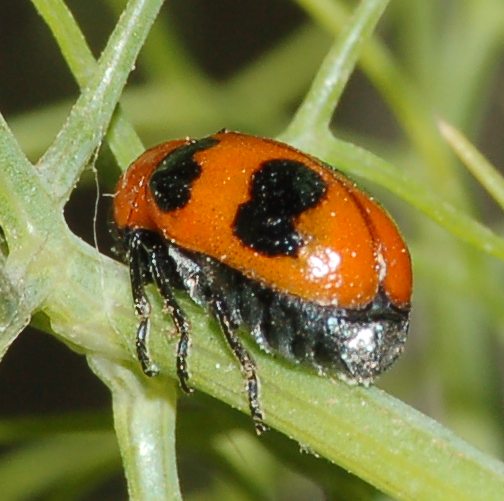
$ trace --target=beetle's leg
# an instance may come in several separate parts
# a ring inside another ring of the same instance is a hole
[[[179,337],[177,348],[177,373],[181,387],[186,393],[190,393],[194,390],[188,385],[189,375],[187,365],[187,359],[190,342],[189,334],[190,332],[190,325],[186,316],[178,304],[173,293],[173,285],[166,267],[166,259],[164,259],[166,252],[166,248],[160,243],[154,243],[150,249],[151,255],[151,259],[149,260],[150,272],[164,301],[164,306],[170,315],[173,321]]]
[[[214,295],[210,300],[210,307],[212,311],[217,318],[228,344],[239,362],[246,379],[246,386],[250,411],[258,436],[268,429],[263,420],[264,417],[259,398],[259,383],[256,369],[256,365],[253,359],[241,342],[236,334],[236,327],[231,320],[225,301]]]
[[[140,320],[137,330],[136,337],[136,345],[137,355],[144,373],[148,376],[153,376],[157,375],[159,371],[151,359],[147,347],[147,342],[150,330],[150,320],[151,306],[145,292],[145,286],[149,283],[151,279],[148,262],[149,256],[143,245],[143,236],[144,232],[141,230],[132,230],[128,236],[128,252],[127,257],[129,265],[132,290],[135,312]]]

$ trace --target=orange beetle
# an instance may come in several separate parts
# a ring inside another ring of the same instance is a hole
[[[412,280],[410,256],[398,229],[385,210],[347,178],[316,159],[280,142],[228,131],[198,140],[189,139],[170,141],[148,150],[135,161],[119,181],[114,201],[114,219],[126,245],[136,312],[141,319],[137,333],[138,356],[146,375],[156,373],[146,347],[150,308],[143,287],[153,280],[164,299],[180,336],[177,352],[177,372],[183,389],[189,392],[187,362],[190,327],[185,315],[174,299],[173,289],[185,290],[196,303],[208,308],[217,319],[246,376],[250,408],[258,433],[265,429],[258,393],[258,381],[254,361],[236,335],[238,327],[245,324],[261,347],[295,361],[307,361],[322,371],[333,371],[352,382],[367,383],[390,366],[403,349],[408,329]]]

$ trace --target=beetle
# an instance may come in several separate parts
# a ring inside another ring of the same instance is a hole
[[[317,159],[281,142],[224,130],[204,138],[172,140],[151,148],[134,161],[118,182],[114,200],[114,220],[125,245],[136,315],[140,318],[136,336],[137,355],[145,375],[155,375],[157,371],[147,348],[151,309],[145,290],[147,283],[154,282],[174,323],[178,336],[176,367],[182,389],[191,392],[187,360],[190,341],[190,322],[174,296],[174,290],[185,291],[194,302],[208,309],[218,322],[223,335],[240,364],[245,377],[250,411],[258,434],[266,429],[260,398],[256,363],[237,335],[239,326],[245,326],[261,348],[296,362],[307,362],[323,373],[334,373],[352,383],[367,384],[391,365],[403,349],[408,329],[412,287],[411,261],[407,247],[397,227],[385,210],[346,176]]]

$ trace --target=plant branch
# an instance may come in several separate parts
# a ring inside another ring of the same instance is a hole
[[[128,481],[129,496],[132,501],[156,500],[162,501],[182,500],[177,473],[175,443],[175,427],[177,392],[175,380],[158,379],[152,382],[136,372],[96,356],[87,357],[91,368],[109,388],[112,394],[115,428]]]
[[[438,125],[442,135],[458,157],[478,181],[488,192],[500,206],[504,210],[504,179],[502,175],[477,149],[459,130],[444,120],[440,120]]]
[[[448,152],[436,131],[434,118],[432,114],[432,106],[426,100],[402,70],[384,45],[375,37],[371,37],[362,52],[360,63],[363,70],[369,78],[380,91],[390,105],[395,115],[424,160],[425,164],[433,178],[438,180],[446,191],[448,197],[455,202],[463,203],[459,183],[454,183],[453,169]],[[336,36],[347,21],[348,15],[344,6],[333,0],[296,0],[314,19],[318,23]]]
[[[50,28],[69,67],[81,90],[89,84],[94,73],[98,70],[98,66],[91,51],[88,46],[84,37],[70,11],[62,0],[32,0],[39,13]],[[107,134],[107,138],[111,149],[121,167],[127,166],[143,149],[141,141],[130,123],[125,117],[119,105],[115,112],[114,117]]]
[[[130,71],[134,66],[135,59],[164,0],[130,0],[111,36],[91,80],[82,93],[73,108],[64,126],[49,149],[45,153],[39,164],[41,175],[49,181],[47,189],[62,203],[66,201],[86,164],[100,144],[104,133],[107,128]],[[80,137],[79,142],[74,139]],[[43,1],[41,5],[46,5]]]
[[[309,91],[286,132],[282,136],[288,143],[290,136],[297,137],[302,134],[315,135],[320,131],[328,128],[335,109],[347,82],[353,70],[361,52],[363,46],[372,34],[387,5],[389,0],[364,0],[360,4],[347,28],[337,39],[324,60]]]

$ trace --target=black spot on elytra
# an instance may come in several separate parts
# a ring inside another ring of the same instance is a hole
[[[194,160],[193,156],[196,152],[205,150],[210,148],[220,141],[210,137],[201,139],[179,147],[169,153],[158,165],[151,176],[149,183],[150,189],[157,206],[163,211],[168,212],[177,209],[183,208],[190,200],[192,183],[201,175],[201,166]]]
[[[303,240],[295,228],[295,218],[307,209],[316,205],[324,194],[326,190],[326,185],[321,176],[300,162],[286,159],[277,159],[265,162],[261,168],[254,174],[250,192],[251,197],[249,201],[239,206],[234,223],[234,234],[247,246],[269,256],[285,255],[290,256],[296,256],[299,248],[303,245]]]

